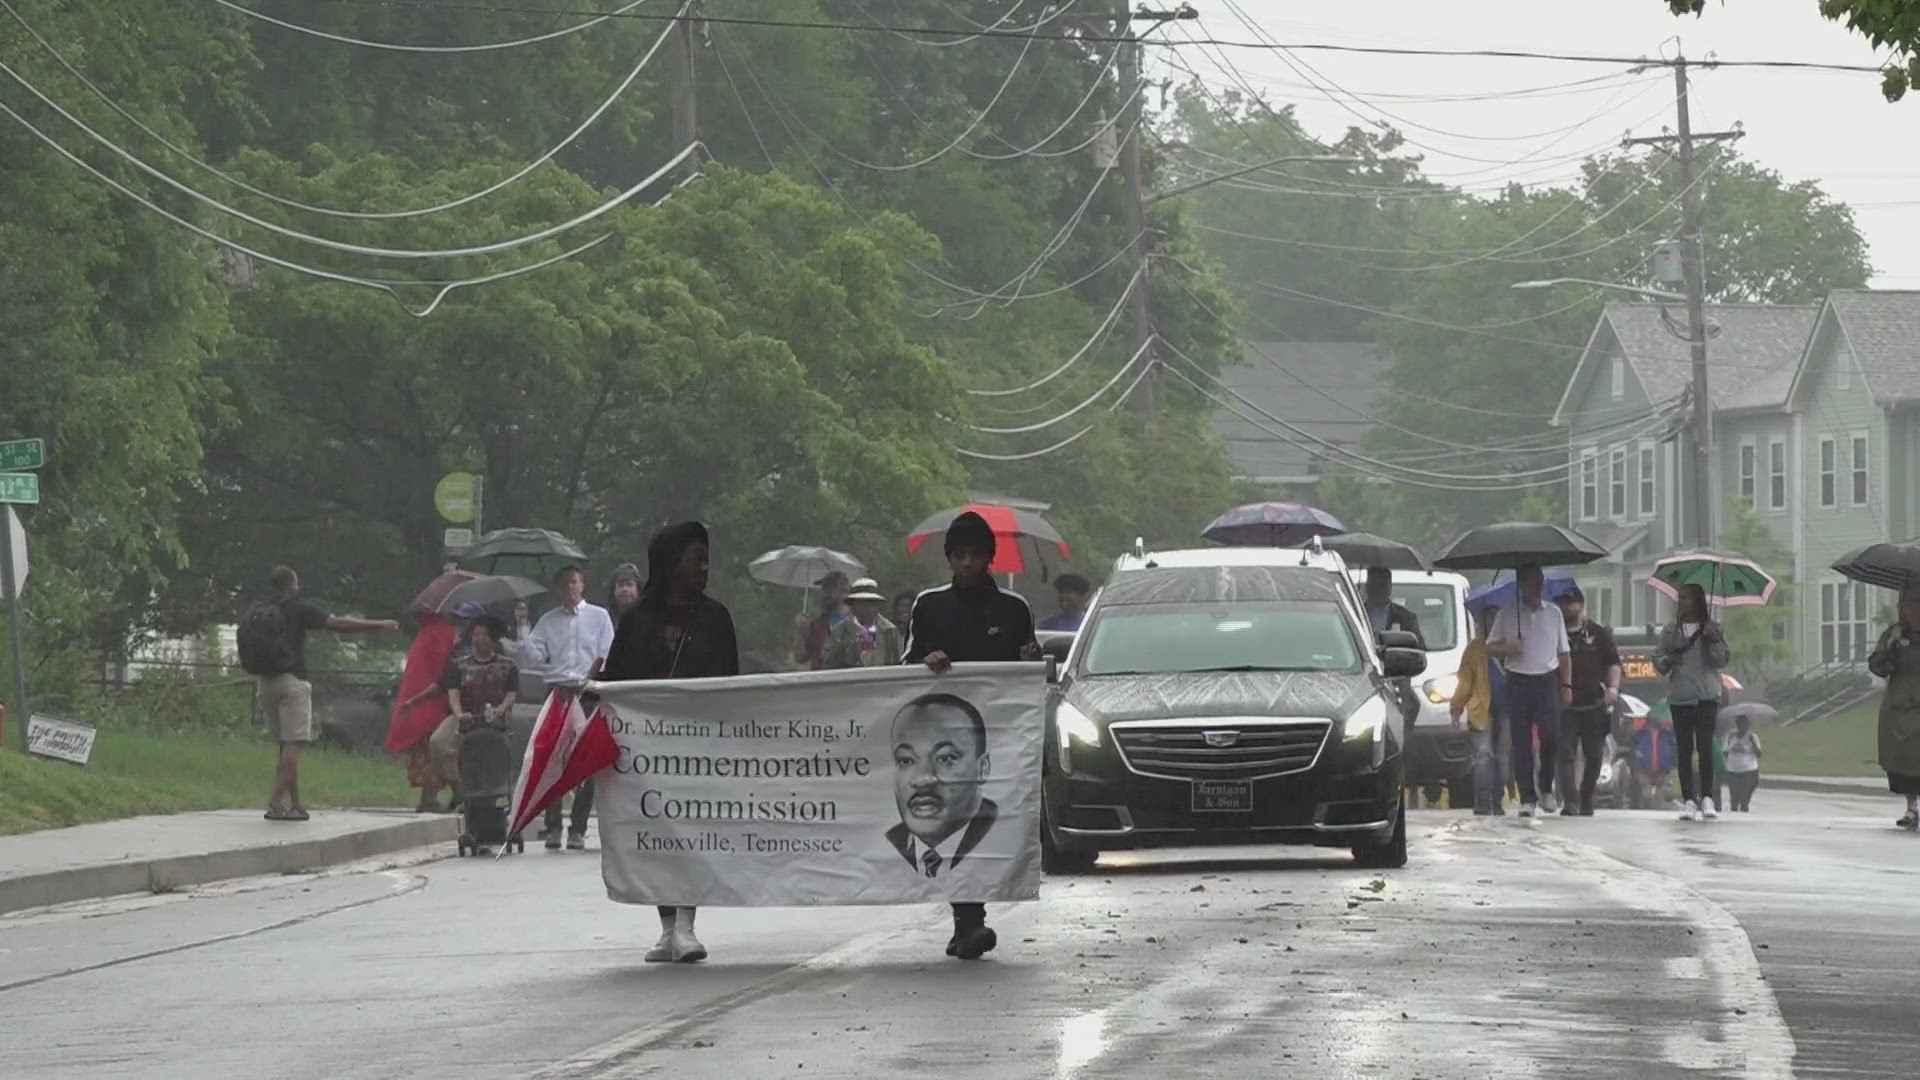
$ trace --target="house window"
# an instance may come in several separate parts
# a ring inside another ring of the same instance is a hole
[[[1598,517],[1598,472],[1596,450],[1588,447],[1581,452],[1580,471],[1580,517],[1584,520],[1592,520]]]
[[[1838,369],[1836,375],[1837,388],[1841,390],[1850,390],[1852,386],[1852,358],[1843,352],[1836,357]]]
[[[1769,507],[1774,510],[1785,509],[1787,500],[1786,444],[1782,441],[1774,441],[1769,444]]]
[[[1610,391],[1612,400],[1620,400],[1624,398],[1625,388],[1625,367],[1623,358],[1616,357],[1611,361],[1610,376]]]
[[[1639,447],[1639,514],[1644,517],[1650,517],[1655,513],[1656,477],[1656,460],[1655,447],[1650,444]]]
[[[1863,660],[1872,648],[1871,599],[1867,586],[1858,582],[1822,583],[1820,606],[1822,660],[1829,663],[1851,663]]]
[[[1750,508],[1755,505],[1757,467],[1757,452],[1754,444],[1742,444],[1739,449],[1739,497]]]
[[[1822,437],[1820,441],[1820,505],[1825,508],[1835,507],[1837,503],[1837,447],[1835,439],[1831,437]]]
[[[1869,448],[1868,437],[1865,432],[1855,432],[1850,435],[1851,451],[1851,490],[1853,506],[1866,506],[1869,502]]]
[[[1624,447],[1615,447],[1610,451],[1609,470],[1609,513],[1615,519],[1625,517],[1628,511],[1627,500],[1628,495],[1626,451]]]

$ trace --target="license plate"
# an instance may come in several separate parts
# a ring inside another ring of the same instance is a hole
[[[1195,812],[1248,812],[1252,810],[1252,787],[1250,781],[1212,780],[1197,780],[1192,782],[1192,807]]]

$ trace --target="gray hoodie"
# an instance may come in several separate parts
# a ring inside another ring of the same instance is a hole
[[[1667,626],[1662,636],[1661,646],[1653,659],[1656,669],[1668,679],[1668,702],[1675,705],[1691,705],[1707,702],[1720,702],[1723,697],[1722,671],[1730,660],[1730,652],[1721,627],[1716,623],[1706,623],[1690,635],[1676,622]]]

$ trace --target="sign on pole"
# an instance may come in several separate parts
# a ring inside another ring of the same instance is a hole
[[[5,523],[6,541],[11,553],[12,592],[16,594],[24,591],[29,571],[27,539],[23,524],[10,505],[5,510]]]
[[[0,503],[25,504],[38,504],[40,500],[40,491],[38,477],[33,473],[0,472]]]
[[[46,462],[45,440],[39,437],[0,442],[0,471],[27,471],[41,468]]]
[[[447,551],[457,553],[473,546],[474,540],[473,529],[456,527],[446,529],[444,533],[444,545]]]
[[[26,675],[27,669],[20,593],[26,570],[26,547],[24,530],[10,505],[5,513],[5,537],[0,539],[0,598],[7,602],[14,671],[15,695],[13,705],[17,716],[31,717]],[[26,745],[26,725],[22,725],[22,746]]]
[[[28,753],[84,766],[88,764],[97,729],[90,725],[41,714],[30,716],[26,731],[26,748]]]
[[[452,472],[443,477],[436,486],[434,494],[435,507],[447,523],[454,525],[465,525],[474,522],[476,517],[479,478],[475,474],[464,472]]]

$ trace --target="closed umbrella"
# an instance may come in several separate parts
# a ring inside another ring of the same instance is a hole
[[[1910,542],[1901,543],[1875,543],[1848,553],[1832,564],[1832,569],[1851,580],[1898,591],[1920,583],[1920,543]]]
[[[1676,552],[1656,560],[1647,584],[1656,591],[1677,603],[1681,589],[1689,585],[1698,585],[1703,589],[1712,604],[1725,607],[1762,606],[1769,602],[1776,589],[1776,580],[1750,559],[1737,555],[1706,550]]]
[[[1315,537],[1330,537],[1346,532],[1345,526],[1333,515],[1310,505],[1288,502],[1261,502],[1234,507],[1213,520],[1202,532],[1204,538],[1227,545],[1289,547],[1303,544]]]
[[[953,520],[961,514],[970,511],[980,515],[992,530],[996,540],[996,552],[988,572],[996,574],[1015,574],[1043,568],[1055,557],[1063,561],[1070,558],[1070,547],[1057,530],[1038,513],[1000,504],[971,503],[936,513],[914,528],[907,538],[908,553],[924,559],[944,558],[944,534]]]
[[[1607,552],[1599,544],[1575,530],[1563,526],[1529,522],[1504,522],[1469,530],[1449,544],[1433,562],[1436,567],[1453,570],[1496,570],[1532,566],[1536,567],[1582,565],[1606,558]]]
[[[461,568],[493,575],[516,575],[540,581],[551,581],[561,570],[569,567],[584,568],[588,560],[586,555],[572,540],[555,531],[536,528],[511,528],[489,532],[460,557]]]
[[[1427,564],[1423,557],[1409,545],[1367,533],[1346,533],[1324,538],[1321,542],[1324,549],[1338,553],[1348,565],[1356,567],[1380,567],[1390,570],[1427,570]]]

